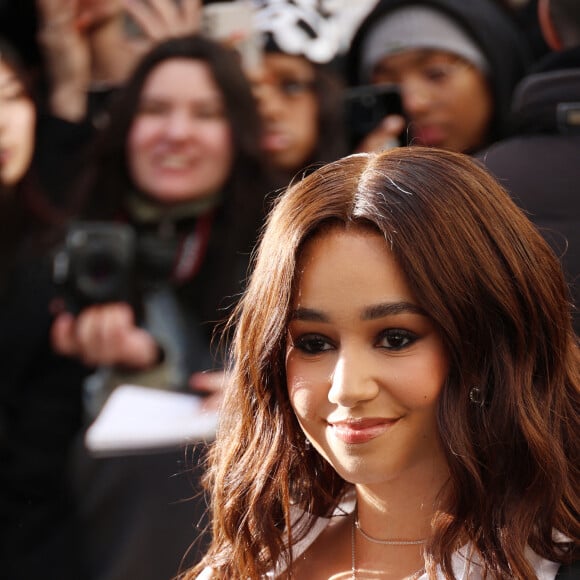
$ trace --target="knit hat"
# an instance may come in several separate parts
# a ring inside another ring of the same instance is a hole
[[[372,26],[362,44],[361,78],[366,82],[370,82],[373,69],[381,59],[389,55],[404,51],[418,49],[433,49],[452,53],[466,60],[486,74],[489,70],[489,64],[482,50],[457,21],[443,12],[428,6],[415,5],[396,9],[385,14]]]

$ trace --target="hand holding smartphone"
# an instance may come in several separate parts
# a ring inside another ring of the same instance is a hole
[[[386,117],[392,115],[405,116],[399,88],[396,84],[383,84],[379,85],[368,85],[346,89],[344,97],[344,115],[350,150],[354,151],[369,134],[376,130]],[[406,145],[408,136],[406,126],[399,137],[400,145]]]

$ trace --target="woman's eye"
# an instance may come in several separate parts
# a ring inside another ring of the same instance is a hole
[[[325,351],[331,350],[332,346],[328,340],[322,336],[318,335],[304,335],[295,340],[294,341],[294,347],[307,354],[318,354]]]
[[[303,94],[311,91],[313,84],[312,82],[292,79],[293,80],[287,79],[289,80],[282,80],[280,83],[280,90],[284,96],[295,96]]]
[[[409,346],[417,340],[417,336],[415,334],[405,330],[399,329],[387,329],[379,336],[378,346],[391,350],[400,350]]]
[[[164,103],[156,102],[146,102],[140,104],[138,108],[137,113],[143,115],[150,115],[154,116],[159,115],[164,115],[169,111],[170,107]]]
[[[194,111],[194,116],[199,119],[204,120],[225,119],[225,112],[222,108],[218,108],[210,106],[208,107],[201,107]]]
[[[452,71],[451,66],[448,65],[434,66],[429,67],[424,70],[424,75],[428,80],[437,82],[441,82],[445,80],[450,76]]]

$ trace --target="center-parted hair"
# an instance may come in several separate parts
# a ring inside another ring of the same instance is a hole
[[[545,558],[561,561],[574,557],[579,535],[579,355],[571,324],[571,300],[556,256],[499,184],[469,156],[413,146],[374,154],[353,155],[326,165],[289,189],[276,203],[256,253],[251,281],[234,317],[233,364],[208,473],[208,486],[212,493],[213,545],[201,565],[211,565],[219,578],[259,578],[282,559],[291,560],[288,546],[304,534],[312,518],[298,526],[291,519],[291,504],[314,516],[330,515],[348,485],[314,449],[308,448],[288,399],[285,371],[286,341],[299,257],[306,240],[327,226],[374,228],[381,233],[401,268],[418,303],[435,324],[450,355],[450,371],[438,401],[438,425],[450,472],[442,506],[433,519],[433,534],[427,546],[427,569],[433,574],[436,563],[452,579],[451,554],[467,540],[472,543],[492,577],[532,578],[533,572],[523,553],[527,545]],[[574,541],[568,551],[552,540],[554,528]],[[469,392],[475,385],[481,390],[478,403],[470,401]]]

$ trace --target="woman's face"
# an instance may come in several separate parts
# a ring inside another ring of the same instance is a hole
[[[130,173],[137,187],[156,200],[166,203],[176,203],[204,198],[218,193],[228,179],[233,163],[233,149],[231,129],[226,113],[224,99],[208,67],[204,62],[188,59],[176,58],[162,63],[153,69],[144,85],[136,114],[128,135],[128,160]]]
[[[264,55],[262,68],[252,76],[252,83],[263,125],[262,148],[270,163],[275,169],[286,172],[295,172],[309,163],[317,145],[319,110],[317,97],[314,90],[315,74],[314,66],[301,56],[272,53]]]
[[[375,67],[372,77],[373,84],[394,83],[400,86],[404,109],[410,121],[411,139],[414,144],[438,147],[459,152],[467,152],[478,148],[485,144],[493,114],[493,100],[487,80],[479,70],[462,59],[446,52],[431,50],[410,50],[385,57]]]
[[[35,135],[36,113],[35,107],[24,86],[12,69],[10,68],[0,59],[0,180],[4,185],[13,186],[20,181],[30,166],[35,146]]]
[[[308,242],[301,256],[289,332],[286,360],[287,384],[291,404],[307,438],[345,480],[353,483],[378,484],[406,476],[419,477],[435,468],[444,474],[446,465],[438,434],[436,415],[437,401],[449,369],[448,355],[436,328],[419,306],[382,236],[369,230],[336,228],[318,235]]]

